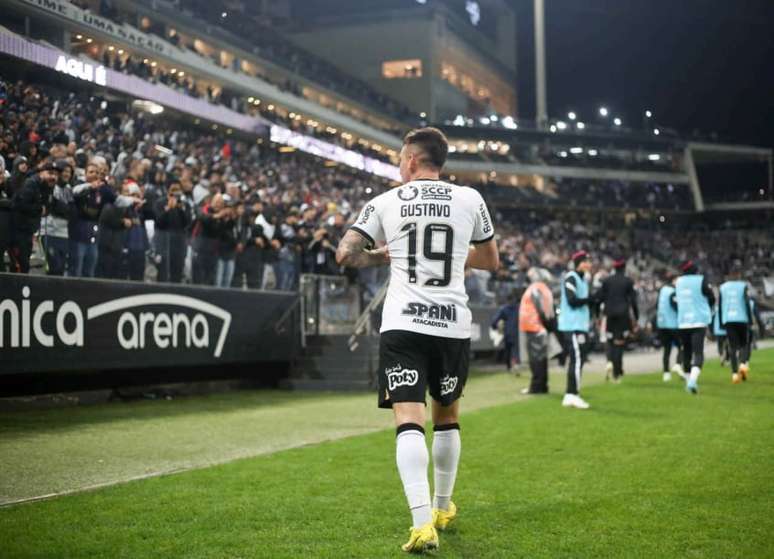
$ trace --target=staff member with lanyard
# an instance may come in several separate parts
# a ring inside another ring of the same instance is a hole
[[[584,356],[582,349],[586,343],[590,324],[590,294],[589,285],[584,276],[590,272],[591,266],[589,255],[586,251],[581,250],[572,255],[574,269],[566,274],[562,280],[561,289],[560,312],[558,319],[558,329],[562,336],[562,341],[566,351],[569,355],[566,392],[562,402],[562,406],[580,409],[587,409],[591,406],[579,396],[583,361]]]
[[[686,371],[691,370],[686,385],[686,390],[694,394],[698,393],[698,380],[704,360],[704,342],[707,326],[711,323],[712,317],[711,309],[715,303],[715,297],[711,286],[704,275],[698,274],[698,267],[692,260],[688,260],[680,267],[683,274],[678,279],[676,285],[676,297],[678,309],[678,322],[683,348],[683,366]]]

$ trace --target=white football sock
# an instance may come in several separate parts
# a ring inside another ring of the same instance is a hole
[[[428,467],[429,459],[424,432],[412,429],[400,432],[396,439],[396,461],[410,510],[412,515],[413,527],[418,528],[432,521],[431,503],[428,476]]]
[[[461,450],[461,441],[459,428],[454,428],[434,432],[432,449],[434,472],[434,492],[433,507],[439,509],[448,510],[455,483]]]
[[[696,366],[691,367],[690,376],[690,380],[695,383],[698,379],[701,372],[700,368]]]

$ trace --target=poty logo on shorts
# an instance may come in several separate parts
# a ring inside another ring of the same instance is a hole
[[[400,364],[394,367],[385,369],[385,373],[388,379],[389,391],[392,391],[401,386],[413,386],[417,384],[418,378],[418,371],[416,370],[402,368]]]
[[[112,313],[122,311],[116,322],[116,338],[122,349],[133,350],[155,347],[161,349],[184,347],[209,348],[211,323],[206,314],[221,321],[216,346],[213,353],[216,358],[220,356],[228,334],[232,318],[230,313],[212,304],[187,296],[165,293],[128,296],[92,306],[84,312],[79,304],[74,301],[64,301],[57,309],[53,300],[45,300],[33,307],[29,298],[32,290],[26,285],[22,290],[22,298],[20,306],[12,299],[0,300],[0,347],[29,348],[33,339],[42,347],[54,347],[56,342],[66,346],[82,347],[86,345],[85,322]],[[191,316],[184,312],[149,311],[148,306],[180,307],[198,312]],[[46,331],[44,322],[50,313],[53,317],[53,327]],[[11,326],[6,332],[5,325]]]
[[[454,392],[458,383],[458,377],[453,377],[446,375],[441,381],[441,388],[440,392],[441,396],[450,394]]]

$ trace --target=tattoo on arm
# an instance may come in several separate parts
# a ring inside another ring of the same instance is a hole
[[[340,242],[336,252],[336,258],[338,263],[348,267],[359,268],[386,264],[389,260],[385,249],[370,250],[367,248],[371,242],[355,231],[348,230]]]

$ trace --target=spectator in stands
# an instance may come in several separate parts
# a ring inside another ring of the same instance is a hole
[[[215,275],[217,263],[217,256],[218,246],[221,234],[221,222],[228,213],[222,195],[218,193],[212,197],[210,202],[205,201],[198,215],[194,233],[193,247],[194,245],[193,278],[194,283],[204,285],[215,285]]]
[[[115,193],[106,181],[106,162],[94,159],[87,166],[85,172],[85,182],[75,187],[73,193],[75,209],[73,222],[70,232],[71,245],[70,256],[71,267],[69,276],[77,277],[95,277],[96,273],[98,257],[97,241],[99,229],[99,220],[102,210],[106,205],[115,203],[117,197]],[[108,267],[113,270],[114,263],[110,262]]]
[[[73,195],[71,183],[74,172],[73,167],[65,160],[59,160],[57,164],[61,170],[58,181],[51,197],[47,214],[42,218],[40,228],[40,237],[45,254],[47,274],[62,276],[67,269],[69,250],[69,222],[72,216],[73,208]]]
[[[278,272],[277,285],[277,289],[287,291],[291,291],[296,288],[301,258],[301,251],[297,232],[298,228],[299,210],[296,208],[291,208],[284,221],[279,227],[277,231],[277,237],[281,244],[281,247],[278,252],[278,263],[276,268]]]
[[[214,285],[218,287],[230,287],[233,279],[237,247],[239,239],[239,226],[237,218],[237,202],[227,194],[223,195],[225,205],[222,216],[220,219],[218,243],[217,248],[217,261]]]
[[[55,162],[49,162],[44,164],[36,174],[28,178],[20,189],[13,195],[12,206],[13,213],[12,222],[12,248],[11,252],[13,271],[20,273],[28,273],[33,244],[33,236],[38,232],[42,216],[47,212],[53,189],[59,178],[60,168]]]
[[[315,274],[333,275],[338,273],[338,266],[335,260],[335,247],[332,243],[330,234],[328,230],[324,228],[320,228],[314,232],[313,239],[309,246],[309,251],[311,259],[311,272]]]
[[[259,200],[253,204],[251,212],[246,212],[241,219],[244,221],[243,232],[239,239],[243,249],[238,253],[235,265],[236,272],[232,283],[233,287],[242,287],[244,282],[248,289],[261,289],[263,285],[264,273],[264,261],[270,242],[264,232],[264,225],[262,220],[263,204]]]
[[[181,283],[187,244],[186,231],[191,222],[191,214],[185,201],[179,180],[173,179],[170,184],[166,197],[157,199],[155,212],[156,218],[156,227],[155,234],[157,254],[160,259],[158,263],[158,280],[162,282]]]
[[[10,197],[12,197],[14,193],[22,187],[27,178],[29,171],[29,163],[26,157],[19,155],[13,161],[13,166],[10,178],[9,178],[7,191]]]
[[[11,226],[12,216],[12,206],[11,199],[12,195],[9,191],[9,181],[10,175],[6,170],[4,157],[0,156],[0,272],[6,272],[5,254],[10,251],[11,245],[11,236],[12,230]]]

